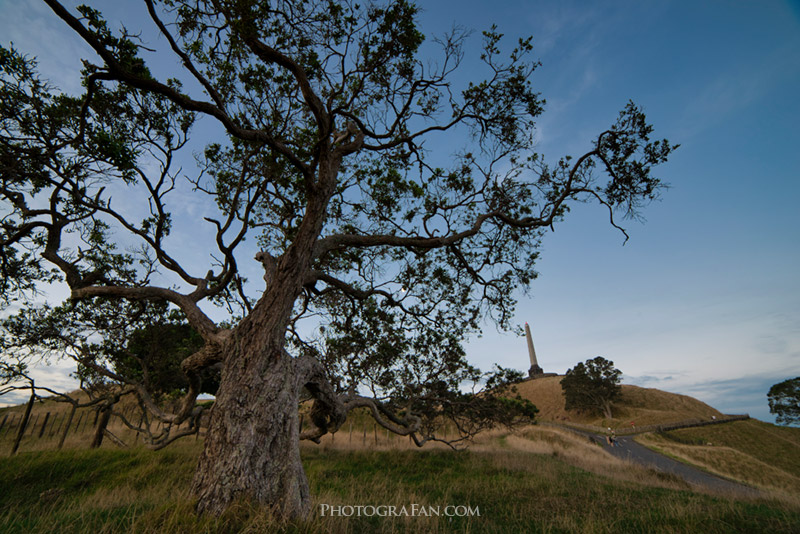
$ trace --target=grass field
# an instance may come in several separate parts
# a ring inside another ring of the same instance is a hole
[[[649,434],[636,437],[640,443],[713,473],[762,488],[780,491],[795,495],[800,494],[800,429],[781,427],[755,420],[747,420],[712,426],[676,430],[661,434]]]
[[[17,456],[7,457],[16,432],[8,425],[0,433],[0,533],[17,533],[302,532],[316,533],[475,532],[537,532],[592,533],[797,532],[800,519],[800,429],[786,429],[753,420],[677,431],[639,438],[648,445],[713,472],[765,489],[761,499],[736,497],[697,490],[676,477],[649,470],[612,457],[604,449],[567,430],[542,425],[530,426],[513,433],[498,430],[481,435],[467,452],[454,452],[437,443],[420,451],[406,439],[379,430],[365,414],[355,412],[338,434],[326,436],[319,446],[304,442],[303,456],[314,499],[314,511],[307,521],[278,526],[265,511],[241,502],[218,520],[194,515],[188,488],[203,438],[189,437],[160,452],[143,449],[141,441],[114,418],[108,429],[131,447],[120,449],[107,439],[99,450],[87,450],[92,435],[92,410],[84,409],[82,422],[74,421],[63,450],[55,450],[68,406],[52,402],[36,403],[33,412],[37,420],[26,433]],[[637,415],[644,422],[667,422],[719,413],[695,399],[642,388],[627,388],[617,413]],[[559,420],[560,387],[557,378],[522,383],[521,392],[543,408],[543,420]],[[379,509],[362,508],[362,517],[330,517],[331,506],[383,506]],[[0,420],[8,414],[19,419],[23,406],[0,409]],[[447,517],[447,506],[453,512],[472,515]],[[598,424],[583,414],[585,424]],[[395,507],[395,515],[387,515],[389,506]],[[42,424],[48,411],[50,426]]]
[[[519,434],[494,433],[467,452],[410,450],[399,442],[377,451],[340,439],[303,447],[303,455],[314,498],[315,509],[309,521],[277,526],[266,512],[242,503],[219,519],[195,517],[187,490],[202,442],[189,440],[155,453],[141,448],[88,450],[34,451],[0,459],[0,532],[6,533],[249,532],[387,532],[673,532],[795,532],[800,520],[800,503],[796,500],[756,500],[693,492],[681,481],[610,458],[601,449],[576,436],[559,430],[533,427]],[[406,507],[409,514],[413,504],[441,512],[439,516],[351,517],[321,517],[322,505]],[[467,506],[481,515],[445,517],[446,506]]]

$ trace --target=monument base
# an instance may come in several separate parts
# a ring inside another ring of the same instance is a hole
[[[545,378],[546,377],[558,376],[558,373],[545,373],[541,367],[537,365],[535,365],[530,368],[528,373],[529,375],[529,379]]]

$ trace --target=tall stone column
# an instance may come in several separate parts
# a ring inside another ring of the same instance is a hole
[[[531,366],[529,370],[529,377],[533,378],[537,375],[543,374],[543,370],[538,364],[533,342],[531,333],[530,328],[527,322],[525,324],[525,329],[527,341],[530,360]]]

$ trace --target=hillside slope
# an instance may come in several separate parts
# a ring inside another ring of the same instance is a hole
[[[712,473],[764,489],[775,489],[800,496],[800,428],[782,427],[751,419],[727,424],[675,430],[659,434],[647,434],[636,437],[637,441],[651,448]]]
[[[629,426],[632,422],[639,426],[671,423],[692,420],[709,420],[713,417],[721,417],[723,414],[705,403],[688,396],[666,392],[656,389],[627,385],[622,385],[622,395],[616,400],[612,411],[613,419],[609,420],[595,413],[581,413],[565,410],[563,393],[560,383],[563,376],[557,376],[525,381],[516,385],[517,390],[521,396],[533,402],[539,410],[538,418],[542,421],[557,422],[568,422],[605,427],[616,427]]]

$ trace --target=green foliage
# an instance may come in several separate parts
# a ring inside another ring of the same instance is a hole
[[[111,354],[113,368],[116,373],[125,378],[142,384],[158,398],[177,391],[184,392],[189,388],[189,382],[181,367],[181,362],[203,347],[204,342],[197,332],[178,314],[173,312],[167,319],[145,325],[131,332],[125,346]],[[214,394],[218,387],[219,373],[208,369],[202,376],[201,392]]]
[[[776,415],[776,421],[780,424],[793,425],[800,424],[800,377],[796,377],[776,384],[771,387],[767,395],[771,413]]]
[[[412,320],[389,307],[379,305],[375,299],[367,299],[361,302],[342,299],[336,304],[343,309],[324,328],[325,346],[323,351],[313,353],[325,366],[335,389],[343,394],[349,394],[367,383],[376,397],[382,398],[384,408],[391,412],[419,417],[422,422],[421,435],[441,438],[441,426],[453,422],[465,438],[480,430],[498,425],[510,426],[533,421],[537,410],[530,402],[517,396],[510,397],[507,386],[522,379],[518,372],[497,367],[486,374],[468,363],[462,344],[462,331],[436,328],[435,324]],[[462,328],[469,328],[469,323],[463,321]],[[440,321],[444,321],[446,316],[440,313]],[[465,386],[474,388],[463,392]]]
[[[396,422],[423,421],[426,434],[434,440],[438,412],[457,422],[466,435],[493,422],[530,421],[534,407],[498,396],[518,376],[500,368],[485,374],[468,364],[462,344],[488,321],[511,330],[517,297],[534,279],[542,234],[560,221],[574,204],[593,201],[608,209],[613,227],[618,213],[632,218],[665,187],[652,172],[677,146],[655,139],[643,111],[630,102],[608,129],[597,136],[583,155],[550,160],[535,152],[535,123],[545,107],[531,79],[538,66],[529,37],[509,42],[494,26],[482,33],[481,53],[467,61],[469,32],[457,28],[440,36],[426,37],[417,28],[418,6],[405,0],[363,3],[315,0],[269,2],[173,0],[147,3],[150,27],[159,37],[146,44],[136,29],[114,31],[97,8],[82,5],[75,13],[54,0],[47,3],[97,54],[84,62],[82,94],[65,95],[38,78],[35,62],[11,49],[1,49],[0,219],[0,302],[29,302],[43,282],[66,282],[74,303],[45,310],[26,308],[11,323],[35,348],[53,354],[68,348],[84,380],[118,383],[144,381],[154,390],[182,389],[176,362],[201,344],[181,321],[144,322],[143,302],[178,307],[207,350],[196,365],[216,365],[231,351],[231,331],[245,324],[266,347],[285,343],[293,356],[312,356],[323,364],[335,392],[343,398],[367,391]],[[160,80],[144,61],[151,50],[175,65],[175,74]],[[431,145],[441,134],[463,142],[448,161]],[[208,249],[188,251],[184,241],[170,235],[179,224]],[[255,256],[264,268],[264,282],[244,278]],[[228,324],[213,322],[202,303],[222,306]],[[204,118],[204,130],[192,130],[196,116]],[[192,212],[204,213],[194,221],[176,219]],[[84,306],[98,305],[95,317]],[[155,348],[154,337],[167,339]]]
[[[181,368],[181,361],[201,349],[204,343],[180,312],[158,303],[135,303],[105,299],[95,299],[76,302],[53,308],[49,306],[29,307],[0,320],[0,328],[3,334],[0,344],[8,359],[14,355],[23,355],[34,348],[43,357],[71,357],[77,364],[75,375],[84,387],[103,391],[109,385],[124,386],[130,384],[140,384],[157,400],[177,391],[187,391],[188,381]],[[202,374],[201,391],[214,394],[218,385],[218,371],[208,370]],[[23,373],[25,365],[21,362],[22,369],[15,373],[18,377]],[[3,367],[12,370],[8,362],[4,362]]]
[[[621,391],[620,383],[622,372],[614,367],[614,363],[599,356],[578,364],[574,368],[567,370],[565,378],[561,380],[561,386],[564,393],[566,409],[600,411],[606,418],[611,418],[611,404]]]

